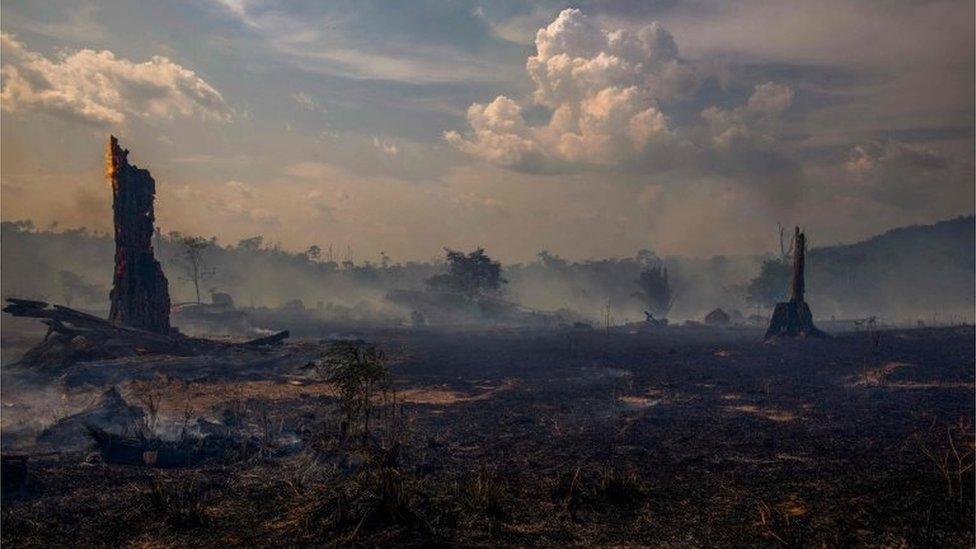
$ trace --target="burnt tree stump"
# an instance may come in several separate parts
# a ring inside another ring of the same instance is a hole
[[[796,226],[794,237],[793,273],[791,285],[791,293],[789,301],[778,303],[776,307],[765,336],[766,339],[777,337],[825,337],[826,334],[814,326],[811,311],[804,299],[805,287],[804,267],[805,259],[805,236]]]
[[[106,171],[113,193],[114,229],[116,248],[113,287],[110,293],[111,308],[109,319],[115,323],[158,333],[167,334],[170,330],[170,300],[168,292],[168,284],[159,262],[155,259],[153,250],[155,182],[148,171],[129,164],[127,160],[128,150],[122,149],[114,136],[110,136],[106,151]]]

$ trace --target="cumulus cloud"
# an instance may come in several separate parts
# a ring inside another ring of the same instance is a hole
[[[754,91],[744,106],[740,106],[732,109],[724,109],[714,106],[708,107],[701,112],[701,117],[708,125],[713,144],[721,151],[730,151],[772,144],[773,137],[767,133],[770,124],[791,106],[794,96],[793,90],[787,86],[771,82],[755,85]]]
[[[51,59],[29,49],[10,35],[3,33],[0,37],[3,52],[2,69],[3,83],[0,92],[0,104],[7,111],[36,111],[102,125],[122,125],[131,116],[160,119],[196,116],[210,119],[228,120],[231,112],[219,91],[191,71],[165,57],[155,56],[142,64],[116,57],[112,52],[85,49]]]
[[[547,27],[539,30],[536,37],[537,54],[527,59],[526,68],[536,85],[535,97],[538,102],[557,108],[568,103],[580,101],[610,87],[628,88],[637,87],[650,99],[669,99],[694,91],[694,72],[678,60],[678,49],[671,34],[657,21],[635,32],[624,29],[604,31],[579,10],[566,9]]]
[[[446,140],[460,150],[498,165],[528,171],[542,171],[581,166],[612,166],[629,163],[655,149],[664,150],[680,144],[659,104],[688,97],[697,90],[698,80],[693,70],[678,57],[678,49],[670,33],[656,21],[635,32],[627,29],[604,31],[578,9],[566,9],[552,23],[538,31],[535,41],[537,53],[527,59],[526,70],[536,86],[530,101],[553,110],[547,125],[532,126],[526,122],[519,102],[501,95],[490,103],[472,105],[466,114],[472,132],[466,136],[454,131],[445,133]]]
[[[445,139],[460,150],[498,165],[531,171],[533,166],[542,166],[547,160],[547,153],[542,150],[536,138],[524,120],[520,106],[508,97],[500,96],[489,104],[474,104],[468,109],[467,118],[474,133],[470,139],[462,136],[456,131],[445,132]]]
[[[444,138],[460,151],[503,167],[529,172],[560,172],[595,168],[640,173],[677,169],[691,174],[748,175],[750,181],[781,184],[798,173],[795,163],[776,151],[777,137],[784,113],[794,104],[794,88],[773,81],[756,84],[749,99],[735,108],[711,106],[701,110],[698,121],[688,119],[690,99],[697,99],[702,76],[680,57],[672,34],[657,21],[633,31],[627,28],[604,30],[578,9],[566,9],[535,36],[536,54],[527,58],[526,69],[535,86],[532,95],[519,101],[503,95],[486,104],[475,103],[467,110],[469,133],[446,132]],[[544,125],[533,125],[523,114],[524,106],[544,106],[552,115]],[[679,127],[667,113],[673,110],[686,113]]]

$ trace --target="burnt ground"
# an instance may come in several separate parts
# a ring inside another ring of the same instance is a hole
[[[838,334],[829,339],[762,344],[753,331],[668,330],[655,333],[552,332],[538,333],[376,333],[369,337],[385,349],[394,374],[398,405],[376,404],[372,441],[338,443],[340,417],[330,386],[297,374],[303,355],[297,352],[250,364],[237,376],[233,366],[210,362],[205,367],[169,361],[134,369],[163,396],[159,422],[179,421],[180,410],[217,421],[232,409],[252,425],[262,426],[270,449],[238,462],[169,469],[106,463],[84,450],[32,447],[14,423],[4,422],[4,439],[21,441],[16,453],[28,453],[26,485],[14,490],[5,478],[0,541],[7,546],[273,546],[667,546],[671,547],[906,546],[973,547],[973,497],[974,331],[966,327],[882,332],[877,340],[865,333]],[[91,366],[52,381],[69,401],[117,384],[130,404],[138,404],[126,368],[117,364],[90,378]],[[30,404],[18,398],[7,378],[3,398],[5,415]]]

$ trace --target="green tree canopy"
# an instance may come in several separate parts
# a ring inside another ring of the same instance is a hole
[[[508,281],[501,277],[501,264],[487,256],[483,248],[479,248],[467,254],[463,252],[444,248],[449,269],[447,273],[435,275],[427,280],[428,286],[433,289],[459,292],[472,297],[486,293],[498,291]]]

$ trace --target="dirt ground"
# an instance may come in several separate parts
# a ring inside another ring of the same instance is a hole
[[[376,400],[372,439],[339,445],[341,416],[332,386],[300,374],[312,342],[296,343],[269,359],[229,364],[176,359],[88,366],[51,381],[5,373],[3,399],[4,455],[29,454],[26,484],[15,490],[4,487],[1,542],[6,546],[313,546],[786,547],[973,547],[974,332],[972,327],[836,334],[831,339],[762,343],[758,331],[671,329],[648,333],[584,331],[445,333],[415,331],[374,333],[365,337],[383,347],[394,376],[395,396]],[[116,385],[129,403],[138,406],[148,387],[160,397],[158,422],[176,424],[195,416],[218,422],[232,410],[277,448],[238,462],[169,469],[105,463],[83,448],[69,450],[34,446],[31,433],[92,399],[110,385]]]

